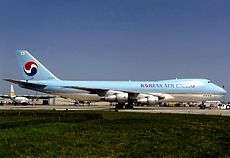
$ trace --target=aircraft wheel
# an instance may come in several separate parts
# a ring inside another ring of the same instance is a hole
[[[125,107],[125,109],[133,109],[133,105],[127,104]]]
[[[76,106],[80,106],[80,102],[77,100],[75,100],[74,105]]]
[[[200,104],[202,105],[199,105],[200,109],[205,109],[205,105],[204,104]]]
[[[125,105],[126,104],[121,103],[117,103],[119,104],[115,105],[115,109],[123,109]]]

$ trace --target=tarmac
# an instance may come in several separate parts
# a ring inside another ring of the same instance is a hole
[[[134,109],[121,109],[116,111],[121,112],[132,112],[151,113],[161,113],[180,114],[189,114],[208,115],[215,115],[226,116],[230,116],[230,110],[210,109],[200,109],[197,107],[134,107]],[[83,110],[98,111],[115,111],[114,107],[112,106],[99,105],[95,106],[83,106],[63,105],[54,105],[56,106],[50,105],[28,105],[24,106],[20,105],[2,105],[4,106],[0,106],[0,110],[78,110],[85,111]]]

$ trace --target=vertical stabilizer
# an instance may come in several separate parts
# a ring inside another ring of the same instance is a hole
[[[26,50],[18,50],[16,53],[18,60],[20,72],[25,80],[58,80],[58,78],[54,75],[44,66],[35,58]]]
[[[16,93],[15,93],[13,85],[11,85],[10,90],[10,98],[15,98],[16,97]]]

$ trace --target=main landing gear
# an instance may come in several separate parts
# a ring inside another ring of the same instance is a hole
[[[115,106],[115,108],[116,110],[121,109],[133,109],[134,105],[134,103],[132,102],[128,102],[130,103],[117,103]]]

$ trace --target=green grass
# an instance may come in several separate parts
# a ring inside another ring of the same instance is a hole
[[[163,157],[167,158],[176,157],[230,157],[230,118],[221,116],[182,115],[168,114],[154,114],[132,113],[100,112],[58,111],[0,111],[0,157],[45,157],[49,158],[56,157],[130,157]]]

